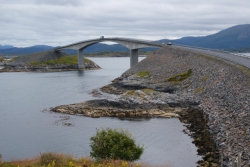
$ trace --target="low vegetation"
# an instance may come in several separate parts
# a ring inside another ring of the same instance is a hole
[[[42,153],[40,156],[29,159],[23,160],[16,160],[9,162],[0,162],[0,167],[135,167],[150,166],[148,165],[147,165],[125,161],[119,160],[102,161],[98,161],[98,162],[88,157],[76,158],[70,155],[60,154],[50,152],[48,153]]]
[[[141,78],[145,77],[149,77],[153,76],[149,73],[151,72],[145,71],[141,71],[143,72],[139,72],[134,75],[137,76]]]
[[[203,88],[198,88],[193,92],[196,94],[201,92],[204,88],[202,87]]]
[[[37,66],[51,65],[62,64],[73,65],[78,64],[78,60],[77,56],[66,56],[62,57],[58,59],[54,59],[41,62],[39,62],[35,61],[30,63],[30,65]],[[91,60],[84,58],[84,63],[87,63],[91,61]]]
[[[97,130],[96,135],[90,138],[91,141],[90,146],[92,150],[89,155],[99,161],[100,160],[117,160],[134,161],[139,159],[142,154],[144,150],[143,147],[135,144],[135,141],[130,133],[121,129],[114,129],[106,128],[108,129]]]
[[[8,62],[15,62],[19,57],[18,56],[13,58]]]
[[[60,154],[49,152],[40,154],[40,156],[34,158],[23,160],[19,160],[8,162],[1,162],[2,155],[0,153],[0,167],[129,167],[150,166],[148,165],[143,165],[136,163],[132,163],[132,161],[138,160],[142,154],[144,150],[143,146],[136,145],[134,139],[129,132],[121,129],[112,129],[108,128],[106,129],[98,130],[94,136],[90,138],[91,143],[90,144],[91,149],[90,156],[96,160],[87,157],[79,158],[75,158],[70,155]]]
[[[141,90],[143,91],[143,92],[148,95],[154,92],[154,89],[146,88]]]
[[[4,58],[0,56],[0,62],[3,62],[4,60]]]
[[[135,90],[129,90],[131,91],[127,91],[126,94],[127,96],[131,96],[135,94]]]
[[[189,69],[188,71],[177,75],[169,78],[168,77],[167,81],[172,82],[181,82],[188,78],[188,77],[192,76],[192,69]]]

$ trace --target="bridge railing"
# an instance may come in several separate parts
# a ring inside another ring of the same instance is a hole
[[[159,43],[152,41],[148,40],[136,39],[132,38],[128,38],[112,37],[108,38],[100,37],[101,38],[97,38],[83,41],[78,42],[63,46],[55,48],[54,50],[60,50],[64,48],[70,47],[71,46],[76,45],[87,42],[92,42],[96,41],[97,42],[117,40],[118,41],[126,41],[140,43],[148,45],[162,47],[163,45]]]

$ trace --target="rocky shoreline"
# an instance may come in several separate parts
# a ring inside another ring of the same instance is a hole
[[[203,161],[198,162],[200,166],[218,166],[220,157],[222,157],[224,166],[231,166],[231,161],[238,153],[242,153],[242,162],[243,166],[250,166],[250,102],[250,73],[248,69],[233,63],[217,58],[170,47],[166,47],[157,51],[152,55],[148,57],[132,68],[127,71],[120,77],[114,80],[113,83],[102,88],[98,94],[107,93],[116,94],[116,98],[106,100],[92,101],[77,104],[60,106],[53,109],[53,111],[71,114],[81,114],[87,116],[97,117],[101,116],[136,117],[164,117],[165,113],[177,114],[172,117],[178,117],[182,122],[187,123],[187,127],[190,131],[189,135],[194,138],[194,143],[197,145],[199,154],[203,155]],[[99,114],[102,113],[107,113],[107,110],[111,112],[107,114]],[[138,110],[137,114],[132,114]],[[100,113],[96,115],[93,113]]]
[[[78,65],[68,65],[62,64],[51,66],[36,66],[28,65],[18,64],[14,65],[10,64],[4,64],[3,68],[1,70],[0,68],[0,72],[53,72],[70,71],[87,70],[93,70],[100,69],[100,67],[98,65],[93,62],[94,63],[91,63],[85,64],[85,68],[81,69],[78,68]]]

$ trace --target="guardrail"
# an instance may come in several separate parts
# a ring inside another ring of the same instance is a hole
[[[240,57],[244,57],[249,59],[250,62],[250,58],[246,56],[242,56],[234,54],[231,52],[223,50],[215,49],[213,49],[198,47],[186,45],[184,45],[172,43],[172,45],[177,46],[184,47],[188,49],[190,48],[191,50],[191,48],[195,49],[199,49],[198,52],[199,53],[208,54],[206,55],[216,56],[221,58],[232,62],[235,63],[239,64],[249,69],[250,69],[250,66],[247,66],[244,64],[235,60],[225,57],[223,57],[219,55],[217,55],[216,52],[218,52],[232,55]],[[215,54],[201,52],[203,51],[210,51],[215,52]]]

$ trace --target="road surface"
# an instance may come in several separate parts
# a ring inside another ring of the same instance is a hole
[[[222,58],[239,64],[244,66],[250,69],[250,58],[246,57],[242,57],[242,56],[235,55],[229,52],[220,51],[218,50],[214,50],[199,48],[185,46],[177,45],[172,45],[172,47],[177,48],[178,48],[194,52],[198,53],[202,53],[208,55],[210,55]]]

